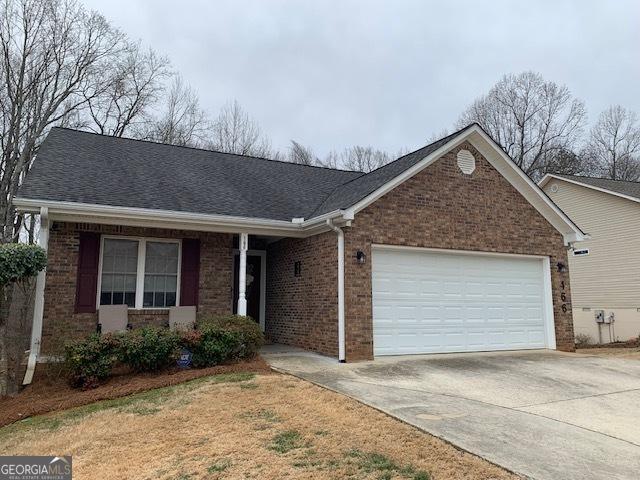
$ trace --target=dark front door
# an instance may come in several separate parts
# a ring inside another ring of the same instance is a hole
[[[246,278],[246,288],[247,314],[257,322],[260,320],[260,301],[261,279],[261,257],[254,255],[247,255]],[[233,313],[237,313],[238,294],[239,284],[239,253],[234,256],[234,279],[233,302]]]

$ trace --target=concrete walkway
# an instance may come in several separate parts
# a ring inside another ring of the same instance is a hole
[[[372,362],[340,364],[334,360],[291,347],[268,346],[262,355],[274,368],[308,380],[361,401],[512,471],[535,479],[640,479],[640,361],[541,351],[382,357]]]

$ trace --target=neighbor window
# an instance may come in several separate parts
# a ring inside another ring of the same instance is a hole
[[[126,304],[130,308],[167,308],[178,305],[178,278],[180,255],[180,245],[177,241],[113,238],[107,237],[103,239],[100,284],[100,305],[119,305]]]

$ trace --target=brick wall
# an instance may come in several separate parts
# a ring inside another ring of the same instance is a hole
[[[74,313],[79,242],[79,231],[91,231],[103,234],[168,238],[200,238],[200,252],[199,301],[198,314],[226,314],[232,311],[233,239],[232,234],[210,233],[117,226],[55,222],[50,232],[47,273],[46,278],[42,352],[45,356],[58,354],[66,340],[85,336],[96,331],[97,313]],[[138,310],[129,312],[129,322],[135,327],[152,324],[157,325],[168,325],[168,310]]]
[[[266,333],[269,341],[297,346],[333,356],[337,356],[337,241],[335,232],[330,232],[303,239],[284,239],[267,246],[267,268]],[[299,276],[294,275],[294,263],[297,261],[301,262],[301,271]]]
[[[346,360],[370,359],[373,355],[372,307],[371,296],[371,243],[383,244],[549,256],[553,267],[558,261],[567,265],[567,257],[562,237],[470,144],[466,143],[452,151],[357,214],[351,228],[345,228]],[[552,268],[552,281],[557,345],[560,350],[572,350],[574,346],[571,310],[564,312],[560,309],[561,282],[565,282],[566,305],[570,306],[569,272],[559,273],[556,268]],[[476,170],[470,175],[464,175],[456,165],[456,153],[463,148],[471,151],[476,159]],[[357,250],[365,251],[368,261],[362,265],[356,263],[354,257]]]

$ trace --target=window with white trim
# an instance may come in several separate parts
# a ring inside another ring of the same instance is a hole
[[[174,240],[104,237],[102,247],[99,298],[99,305],[119,305],[126,304],[130,308],[166,308],[178,305],[180,253],[180,242]]]

